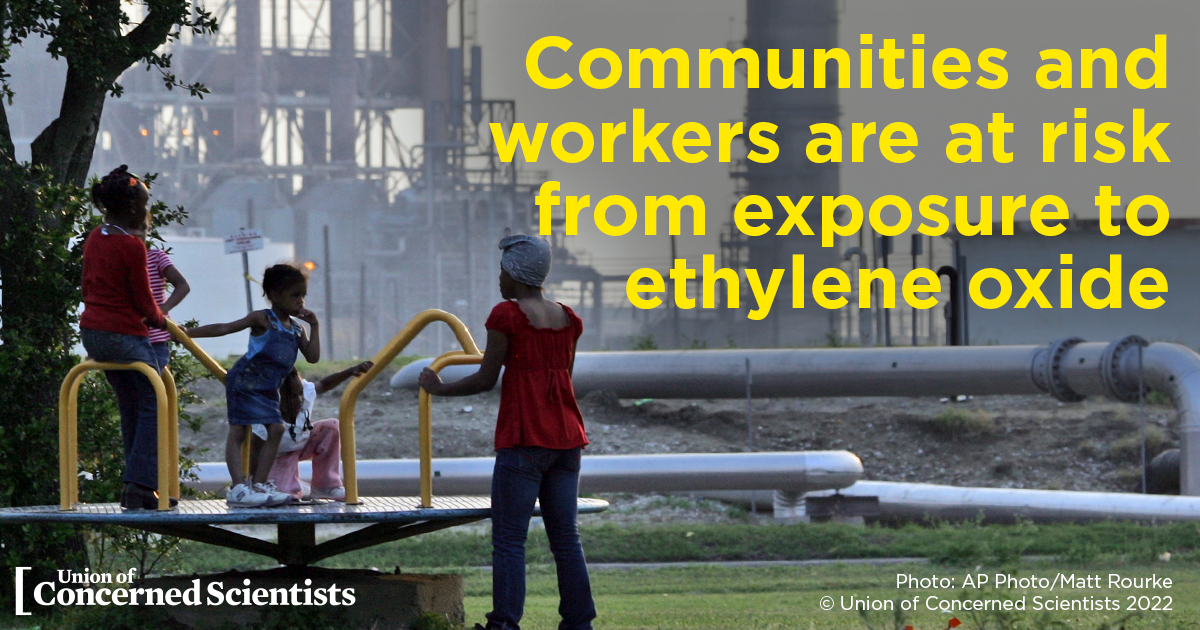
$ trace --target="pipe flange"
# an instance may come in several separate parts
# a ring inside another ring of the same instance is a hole
[[[1048,369],[1047,364],[1050,353],[1048,346],[1042,346],[1037,348],[1031,361],[1030,368],[1030,376],[1035,386],[1043,392],[1050,393],[1050,386],[1046,376]]]
[[[1132,351],[1138,347],[1145,347],[1149,345],[1148,341],[1137,335],[1129,335],[1112,343],[1105,349],[1100,362],[1101,378],[1107,394],[1114,399],[1124,402],[1137,402],[1139,397],[1137,381],[1127,382],[1121,378],[1122,372],[1120,368],[1126,353]],[[1148,392],[1149,388],[1143,383],[1143,392]]]
[[[1063,402],[1080,402],[1086,397],[1071,390],[1062,375],[1062,360],[1068,350],[1084,341],[1081,337],[1072,337],[1052,342],[1041,356],[1042,379],[1040,385],[1056,399]]]

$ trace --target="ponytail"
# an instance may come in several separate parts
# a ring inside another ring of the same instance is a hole
[[[122,218],[132,218],[144,211],[148,198],[148,191],[139,178],[128,171],[128,166],[123,164],[107,175],[92,187],[92,199],[94,204],[102,209],[111,216]]]

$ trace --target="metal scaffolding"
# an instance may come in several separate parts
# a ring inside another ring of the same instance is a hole
[[[126,163],[161,175],[155,197],[190,209],[192,226],[215,237],[238,227],[260,228],[273,240],[294,242],[299,258],[327,262],[333,270],[312,277],[314,305],[327,326],[334,357],[366,356],[414,312],[433,306],[456,312],[470,325],[479,326],[499,296],[495,286],[494,242],[505,227],[529,231],[532,191],[546,175],[501,162],[493,145],[490,123],[509,129],[516,120],[516,102],[482,97],[483,54],[475,36],[475,0],[224,0],[210,8],[221,24],[218,35],[185,37],[171,45],[172,70],[182,82],[202,82],[209,92],[201,97],[166,88],[158,76],[133,68],[120,79],[126,93],[105,109],[97,163]],[[440,351],[446,339],[418,341],[418,352]]]

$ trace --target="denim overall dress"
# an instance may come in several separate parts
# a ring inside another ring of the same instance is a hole
[[[279,392],[284,379],[294,368],[299,347],[299,339],[302,332],[300,326],[293,322],[291,330],[286,330],[272,309],[266,309],[271,325],[261,338],[251,338],[251,352],[242,357],[226,375],[226,388],[229,423],[235,425],[270,424],[282,421]],[[260,344],[257,352],[253,352],[255,346]]]

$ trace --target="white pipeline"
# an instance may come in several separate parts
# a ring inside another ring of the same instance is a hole
[[[616,455],[584,455],[580,475],[580,491],[588,493],[610,492],[632,492],[636,493],[709,490],[783,490],[791,492],[805,492],[849,487],[861,477],[863,469],[858,457],[846,451],[814,451],[810,452],[768,452],[711,454]],[[363,496],[413,496],[420,492],[419,459],[405,460],[360,460],[357,464],[359,489]],[[436,459],[432,461],[434,495],[489,495],[494,457]],[[207,462],[197,466],[198,481],[187,483],[200,491],[218,491],[230,481],[225,463]],[[300,472],[303,478],[309,478],[310,468],[305,461]]]
[[[850,496],[879,496],[881,517],[904,520],[974,520],[981,512],[989,522],[1012,522],[1019,519],[1041,522],[1084,522],[1111,519],[1147,521],[1171,521],[1200,520],[1200,497],[1101,492],[1063,491],[996,488],[967,488],[930,484],[875,481],[861,481],[839,493]],[[828,496],[833,492],[817,492],[815,496]]]

